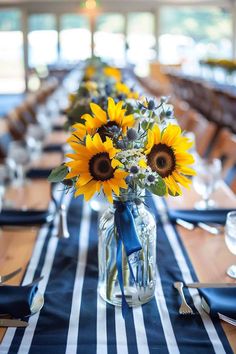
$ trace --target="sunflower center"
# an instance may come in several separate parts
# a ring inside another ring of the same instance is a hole
[[[114,170],[111,165],[111,161],[109,157],[109,154],[104,152],[105,153],[99,153],[92,157],[89,162],[89,171],[91,175],[95,180],[100,181],[104,181],[113,178],[114,174]]]
[[[108,122],[107,124],[103,125],[99,128],[97,132],[98,132],[100,136],[102,141],[104,142],[106,141],[106,137],[110,137],[114,134],[113,133],[110,129],[110,128],[117,127],[117,129],[121,129],[120,128],[115,122]]]
[[[152,170],[156,172],[163,178],[167,177],[172,174],[173,171],[175,170],[176,162],[175,156],[173,151],[172,148],[164,144],[159,143],[161,144],[154,145],[150,152],[147,156],[148,164],[151,168]]]

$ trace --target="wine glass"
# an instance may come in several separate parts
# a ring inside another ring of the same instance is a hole
[[[2,164],[0,164],[0,212],[2,211],[3,205],[4,196],[6,187],[6,185],[8,177],[7,169],[6,165]]]
[[[236,254],[236,211],[232,211],[227,214],[227,215],[225,227],[225,241],[228,248],[235,256]],[[236,264],[232,265],[227,269],[227,275],[228,275],[232,278],[236,279]]]
[[[26,144],[31,153],[31,159],[33,160],[39,158],[41,154],[42,150],[43,142],[46,136],[44,128],[38,124],[29,124],[27,128],[27,131],[25,137]]]
[[[195,208],[200,210],[213,209],[216,205],[214,201],[209,198],[213,192],[217,187],[218,183],[221,178],[221,172],[222,168],[220,159],[213,159],[198,159],[195,166],[196,172],[196,176],[193,177],[193,184],[194,188],[198,194],[202,197],[202,200],[196,203],[195,204]]]
[[[13,160],[15,164],[15,183],[14,181],[15,186],[20,187],[24,185],[25,183],[25,172],[26,168],[30,161],[30,154],[28,150],[27,151],[27,147],[23,142],[19,141],[14,141],[10,143],[8,153],[8,160]]]

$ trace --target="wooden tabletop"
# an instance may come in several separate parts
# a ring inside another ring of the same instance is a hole
[[[193,231],[189,231],[178,225],[178,230],[200,281],[215,282],[228,282],[232,281],[226,274],[226,270],[228,266],[236,262],[236,257],[230,253],[225,244],[223,234],[214,236],[196,227]],[[2,228],[0,235],[0,274],[5,274],[14,270],[19,267],[23,267],[21,273],[13,279],[8,282],[8,284],[19,284],[30,259],[35,241],[37,236],[38,229],[34,227],[26,228]],[[10,201],[14,202],[14,207],[34,208],[39,209],[46,208],[50,199],[50,187],[47,180],[34,180],[27,183],[25,187],[17,190],[12,188],[7,191],[6,198]],[[212,197],[221,207],[236,208],[236,197],[226,185],[222,182]],[[192,208],[195,202],[200,198],[193,189],[184,191],[183,196],[175,198],[168,197],[167,202],[169,205],[177,208]],[[53,167],[59,164],[62,158],[61,153],[49,153],[43,155],[40,161],[37,161],[36,166]],[[221,322],[234,352],[236,352],[236,327]],[[51,137],[47,141],[60,142],[66,139],[66,134],[62,139],[62,134],[53,133]],[[0,342],[4,335],[5,329],[0,328]],[[56,139],[55,134],[58,134]]]

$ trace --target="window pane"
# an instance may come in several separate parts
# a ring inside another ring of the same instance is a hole
[[[21,12],[18,10],[6,10],[0,11],[0,93],[19,93],[25,90],[24,76],[23,53],[23,35],[21,31]]]
[[[161,35],[159,45],[160,43],[160,60],[164,63],[168,63],[183,62],[187,65],[196,65],[200,58],[209,57],[221,57],[230,58],[232,54],[232,46],[231,42],[232,30],[232,21],[230,13],[226,10],[222,8],[214,7],[163,7],[161,11]]]
[[[95,49],[94,51],[96,56],[100,56],[102,58],[106,60],[112,61],[116,65],[122,65],[125,60],[125,47],[124,24],[124,19],[123,15],[119,14],[105,14],[101,15],[97,18],[96,25],[96,30],[94,36]]]
[[[1,10],[0,15],[0,31],[19,31],[21,28],[21,15],[20,11],[16,10]]]
[[[28,36],[29,48],[29,66],[33,67],[41,65],[45,65],[52,64],[56,62],[58,58],[57,51],[57,45],[58,37],[56,29],[56,23],[55,16],[51,14],[37,14],[29,16],[29,32]]]
[[[66,14],[61,17],[61,27],[62,29],[60,33],[60,46],[61,50],[60,55],[60,59],[64,61],[71,62],[77,61],[81,59],[83,60],[91,56],[91,34],[89,26],[89,21],[86,16],[70,14]]]
[[[128,58],[130,62],[135,64],[139,66],[140,70],[144,71],[147,66],[147,62],[155,58],[156,53],[155,50],[155,46],[156,42],[154,32],[154,16],[150,13],[130,13],[128,16],[127,32],[128,32],[127,38],[128,46]]]

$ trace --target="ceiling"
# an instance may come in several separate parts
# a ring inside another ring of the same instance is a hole
[[[136,11],[155,11],[159,6],[166,5],[192,5],[199,5],[203,6],[208,5],[218,5],[226,7],[236,3],[236,0],[97,0],[101,6],[101,11],[117,11],[121,12]],[[20,7],[24,9],[29,12],[41,12],[52,11],[56,12],[61,13],[65,11],[81,11],[81,6],[82,0],[25,0],[0,0],[0,8],[13,7]]]

